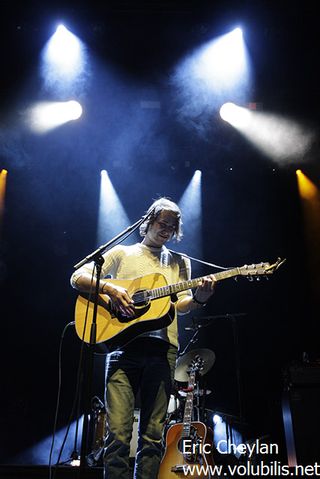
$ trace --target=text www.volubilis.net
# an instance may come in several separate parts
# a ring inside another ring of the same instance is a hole
[[[266,464],[262,462],[259,464],[252,464],[249,460],[246,464],[228,465],[202,465],[196,464],[183,466],[183,472],[184,476],[197,478],[198,477],[204,478],[235,477],[285,477],[289,476],[294,477],[307,477],[313,476],[320,477],[320,462],[305,466],[299,465],[289,468],[289,466],[281,464],[279,461],[274,461],[270,463]]]

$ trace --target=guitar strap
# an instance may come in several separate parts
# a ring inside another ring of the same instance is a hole
[[[232,269],[235,267],[226,267],[222,266],[207,262],[191,256],[184,253],[178,252],[171,249],[168,249],[170,252],[187,258],[193,261],[209,266],[219,269],[224,270]]]

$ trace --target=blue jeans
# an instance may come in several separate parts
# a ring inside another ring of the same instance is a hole
[[[130,479],[129,459],[130,445],[134,415],[135,399],[139,390],[141,399],[140,418],[138,430],[138,442],[134,473],[134,479],[157,479],[162,452],[162,436],[170,395],[172,388],[177,349],[163,340],[143,337],[130,342],[126,347],[107,356],[106,373],[106,396],[107,430],[104,458],[104,479]]]

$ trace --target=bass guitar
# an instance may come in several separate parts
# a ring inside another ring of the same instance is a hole
[[[138,335],[148,331],[159,329],[167,326],[173,321],[175,314],[172,298],[179,292],[198,287],[205,276],[169,285],[161,273],[147,275],[130,280],[107,280],[109,282],[126,288],[134,303],[135,315],[131,317],[126,316],[116,309],[108,296],[104,294],[99,294],[97,307],[96,330],[96,343],[104,343],[108,347],[117,347],[125,344]],[[285,260],[278,259],[273,265],[266,262],[238,267],[213,274],[214,278],[217,282],[229,278],[243,276],[251,279],[271,275]],[[94,302],[88,299],[87,295],[81,294],[77,297],[75,309],[75,325],[77,334],[83,342],[91,343],[90,334],[94,308]]]

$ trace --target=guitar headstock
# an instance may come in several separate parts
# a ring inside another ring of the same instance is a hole
[[[197,355],[196,355],[194,359],[192,360],[190,364],[187,372],[190,374],[195,374],[200,371],[203,370],[204,366],[204,360],[201,356]]]
[[[285,259],[278,258],[276,262],[272,264],[271,264],[267,262],[262,262],[257,264],[245,265],[239,268],[239,275],[244,276],[251,278],[263,276],[267,276],[272,274],[287,260]]]

